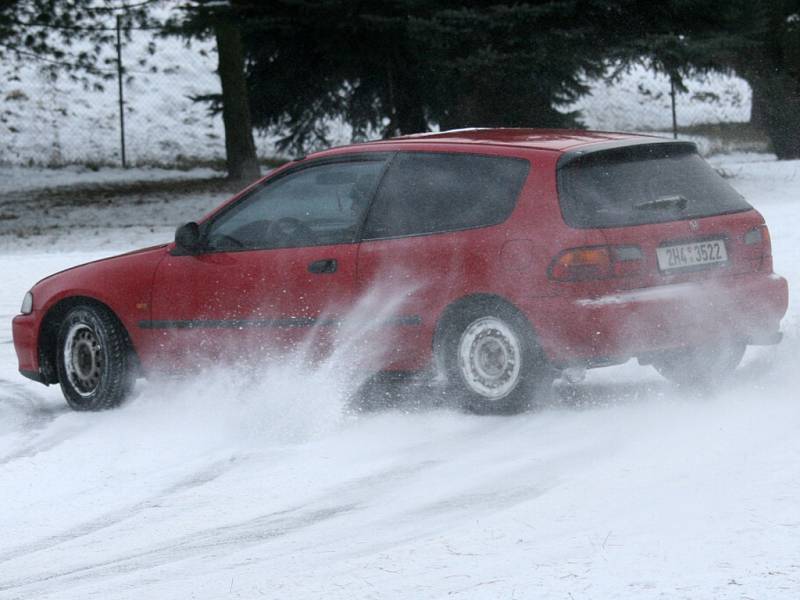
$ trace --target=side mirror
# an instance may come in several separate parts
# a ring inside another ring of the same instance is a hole
[[[182,255],[193,255],[199,253],[203,247],[199,225],[195,222],[189,222],[177,228],[175,235],[175,254]]]

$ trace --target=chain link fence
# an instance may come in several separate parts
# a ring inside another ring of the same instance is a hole
[[[86,81],[76,80],[57,63],[31,55],[24,56],[25,61],[0,66],[0,119],[0,163],[57,166],[73,163],[93,165],[121,165],[124,153],[128,166],[154,165],[167,166],[211,163],[225,160],[224,134],[221,117],[210,114],[207,104],[195,102],[192,97],[219,93],[220,85],[215,69],[217,61],[213,41],[193,41],[190,45],[180,39],[155,37],[152,31],[133,30],[129,39],[120,46],[121,77],[119,81],[116,48],[107,49],[101,76],[93,76]],[[272,143],[259,137],[259,150],[266,155],[272,152]],[[124,148],[121,128],[121,121],[124,125]]]
[[[127,165],[183,166],[223,162],[225,157],[224,132],[220,115],[211,115],[205,103],[194,102],[192,97],[218,93],[220,86],[216,70],[216,54],[213,41],[194,41],[189,45],[181,39],[156,37],[152,31],[134,30],[120,48],[122,70],[121,87],[118,81],[116,49],[109,47],[102,76],[86,82],[73,80],[52,62],[36,56],[24,56],[25,61],[0,66],[0,164],[59,166],[74,163],[93,165],[121,165],[123,156],[120,116],[120,90],[124,123],[124,151]],[[742,79],[713,73],[687,81],[689,92],[675,94],[675,109],[679,137],[696,140],[704,153],[737,150],[766,150],[764,137],[745,125],[750,119],[750,89]],[[591,129],[653,132],[672,136],[672,100],[668,78],[637,66],[611,82],[591,81],[591,93],[565,110],[579,110],[586,125]],[[260,157],[267,158],[275,155],[274,138],[255,136]],[[333,141],[347,143],[347,129],[339,127]]]

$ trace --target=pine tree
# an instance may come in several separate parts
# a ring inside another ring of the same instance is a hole
[[[218,70],[221,86],[221,94],[197,98],[212,102],[212,110],[221,112],[225,131],[226,165],[229,179],[237,181],[251,181],[261,176],[254,140],[249,96],[245,75],[245,52],[242,37],[242,32],[247,22],[249,2],[238,0],[195,0],[184,6],[184,14],[179,18],[172,18],[166,25],[166,32],[174,35],[203,38],[213,36],[216,42],[218,58]]]
[[[147,9],[158,0],[141,0],[137,2],[123,3],[117,0],[0,0],[0,61],[9,56],[16,56],[16,64],[24,64],[34,58],[45,65],[55,74],[81,80],[88,84],[99,79],[107,79],[115,77],[108,65],[99,59],[103,48],[113,46],[116,34],[116,28],[113,21],[115,15],[125,16],[122,22],[122,32],[127,38],[132,28],[145,28],[152,25]]]
[[[747,2],[736,0],[728,5],[726,13],[726,30],[719,34],[722,60],[749,83],[753,93],[754,103],[760,110],[759,118],[771,141],[773,149],[780,159],[800,158],[800,0],[776,0],[772,2]]]
[[[557,107],[574,101],[588,90],[583,77],[600,74],[605,69],[604,54],[620,33],[618,4],[585,0],[562,0],[516,3],[440,0],[397,0],[361,2],[342,0],[280,0],[263,5],[249,4],[245,42],[254,124],[273,132],[287,132],[282,144],[296,152],[327,144],[328,124],[337,118],[351,125],[357,139],[371,132],[386,136],[424,131],[430,127],[501,126],[558,127],[579,125],[578,115],[561,113]]]

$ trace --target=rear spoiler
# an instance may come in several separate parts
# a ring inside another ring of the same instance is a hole
[[[633,138],[635,139],[617,140],[586,145],[564,152],[559,158],[557,164],[557,170],[562,168],[576,160],[600,153],[612,153],[616,159],[629,155],[633,157],[639,156],[660,157],[678,154],[697,153],[697,147],[694,142],[669,140],[656,138]]]

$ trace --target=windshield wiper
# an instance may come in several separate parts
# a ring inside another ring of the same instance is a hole
[[[675,207],[682,210],[687,206],[688,202],[686,198],[680,195],[675,195],[673,196],[664,196],[656,199],[643,202],[634,205],[636,209],[644,210],[655,209],[666,209]]]

